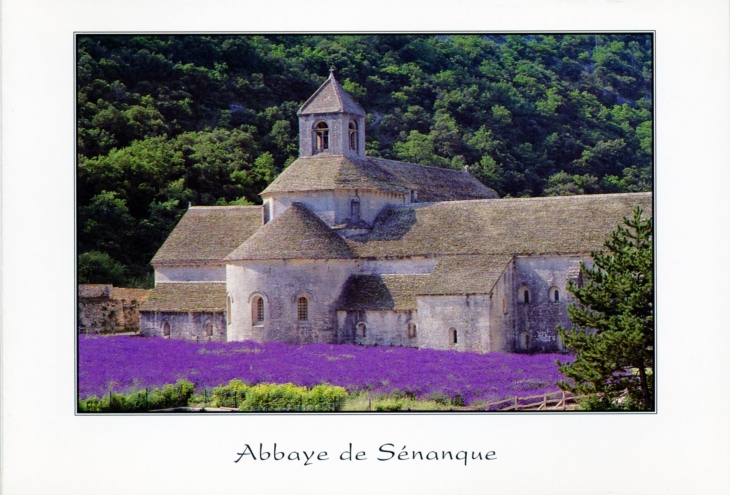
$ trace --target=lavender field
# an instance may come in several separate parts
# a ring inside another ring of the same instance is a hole
[[[158,386],[184,378],[193,382],[199,391],[228,383],[232,378],[252,383],[292,383],[309,387],[324,382],[345,387],[350,392],[365,390],[384,394],[400,391],[424,398],[438,396],[461,397],[467,406],[479,401],[493,401],[515,396],[529,396],[557,391],[556,381],[562,378],[556,366],[556,359],[567,362],[569,356],[550,354],[529,355],[517,354],[484,354],[402,348],[320,344],[302,345],[288,345],[274,342],[263,344],[248,342],[220,343],[196,343],[187,341],[124,336],[104,337],[79,336],[78,355],[79,398],[106,394],[110,389],[119,392]]]

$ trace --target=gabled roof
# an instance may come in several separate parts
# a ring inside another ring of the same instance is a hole
[[[345,259],[355,257],[346,243],[339,235],[334,232],[317,216],[300,203],[292,203],[289,207],[261,228],[226,257],[226,260],[260,260],[283,259]]]
[[[509,255],[463,255],[442,258],[423,284],[417,294],[422,295],[439,295],[488,294],[502,275],[513,257]]]
[[[221,207],[191,207],[183,216],[177,225],[160,248],[152,260],[151,264],[182,261],[220,261],[262,226],[262,206],[223,206]]]
[[[343,155],[320,154],[312,156],[298,158],[271,183],[261,194],[263,196],[274,193],[348,189],[375,190],[387,192],[408,193],[411,189],[416,191],[420,202],[498,198],[497,193],[466,172],[369,157],[347,157]]]
[[[344,286],[338,304],[337,310],[353,310],[357,311],[370,310],[416,310],[416,295],[430,276],[426,274],[406,275],[387,274],[389,275],[353,275],[349,277]]]
[[[348,241],[356,256],[370,258],[422,256],[444,256],[466,254],[497,255],[517,255],[579,254],[602,249],[605,238],[626,217],[630,217],[635,206],[641,206],[647,216],[652,214],[652,193],[625,194],[593,195],[540,198],[462,201],[392,206],[384,210],[376,220],[370,234],[361,239]]]
[[[320,87],[305,103],[298,111],[298,115],[305,115],[329,113],[347,113],[364,117],[366,113],[360,106],[340,85],[335,78],[332,70],[329,77]]]
[[[156,287],[150,291],[150,295],[144,303],[140,306],[139,311],[152,311],[179,312],[198,311],[221,312],[225,311],[226,293],[226,286],[225,282],[211,283],[186,282],[188,283],[158,283]]]

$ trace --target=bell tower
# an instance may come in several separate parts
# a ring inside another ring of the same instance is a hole
[[[358,104],[340,85],[334,75],[334,69],[330,69],[329,77],[298,111],[299,123],[299,157],[305,157],[323,154],[340,155],[351,157],[365,157],[365,112]]]

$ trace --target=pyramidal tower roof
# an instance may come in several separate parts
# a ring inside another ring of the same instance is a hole
[[[336,233],[329,228],[322,220],[300,203],[293,203],[279,215],[263,226],[247,240],[225,258],[229,260],[260,260],[283,259],[340,259],[355,258],[346,242]]]
[[[308,100],[304,104],[296,114],[300,116],[305,115],[329,113],[346,113],[365,117],[366,113],[354,99],[343,89],[334,76],[334,70],[330,70],[330,76]]]

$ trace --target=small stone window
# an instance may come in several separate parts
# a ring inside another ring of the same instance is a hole
[[[212,321],[208,320],[205,324],[204,327],[204,331],[206,336],[211,337],[213,334],[214,330],[214,326]]]
[[[502,299],[502,308],[503,314],[508,314],[508,304],[507,297],[505,294]]]
[[[548,294],[550,303],[551,302],[560,302],[561,300],[560,290],[556,287],[551,287]]]
[[[529,333],[523,331],[520,335],[520,346],[522,350],[529,350],[530,344],[530,337]]]
[[[450,328],[449,331],[449,344],[453,346],[457,344],[458,342],[458,337],[457,330],[454,328]]]
[[[252,321],[254,325],[262,324],[265,320],[265,316],[264,301],[262,297],[257,296],[252,299]]]
[[[357,329],[357,333],[359,337],[365,337],[367,328],[366,324],[364,322],[360,322],[356,325]]]
[[[529,304],[530,302],[530,293],[529,289],[525,286],[524,286],[519,289],[518,294],[518,300],[520,303]]]
[[[163,336],[163,337],[168,338],[170,338],[171,334],[170,324],[168,322],[164,322],[162,326]]]
[[[358,152],[358,132],[357,125],[355,121],[350,121],[349,126],[349,149],[353,151]]]
[[[359,222],[360,218],[360,202],[359,198],[352,198],[350,206],[350,215],[351,221],[355,223]]]
[[[271,205],[269,202],[265,202],[263,206],[262,212],[263,216],[263,224],[267,224],[270,220],[271,214]]]
[[[230,293],[227,297],[226,304],[226,311],[227,325],[231,325],[232,321],[232,317],[231,313],[232,309],[232,304],[233,302]]]
[[[329,142],[328,127],[325,122],[320,122],[315,125],[314,131],[314,152],[317,153],[325,151],[329,149]]]
[[[413,323],[409,323],[407,329],[408,327],[408,337],[411,338],[415,338],[417,334],[417,325]]]
[[[305,322],[309,321],[308,312],[308,301],[306,297],[303,296],[298,298],[297,303],[297,318],[299,322]]]

